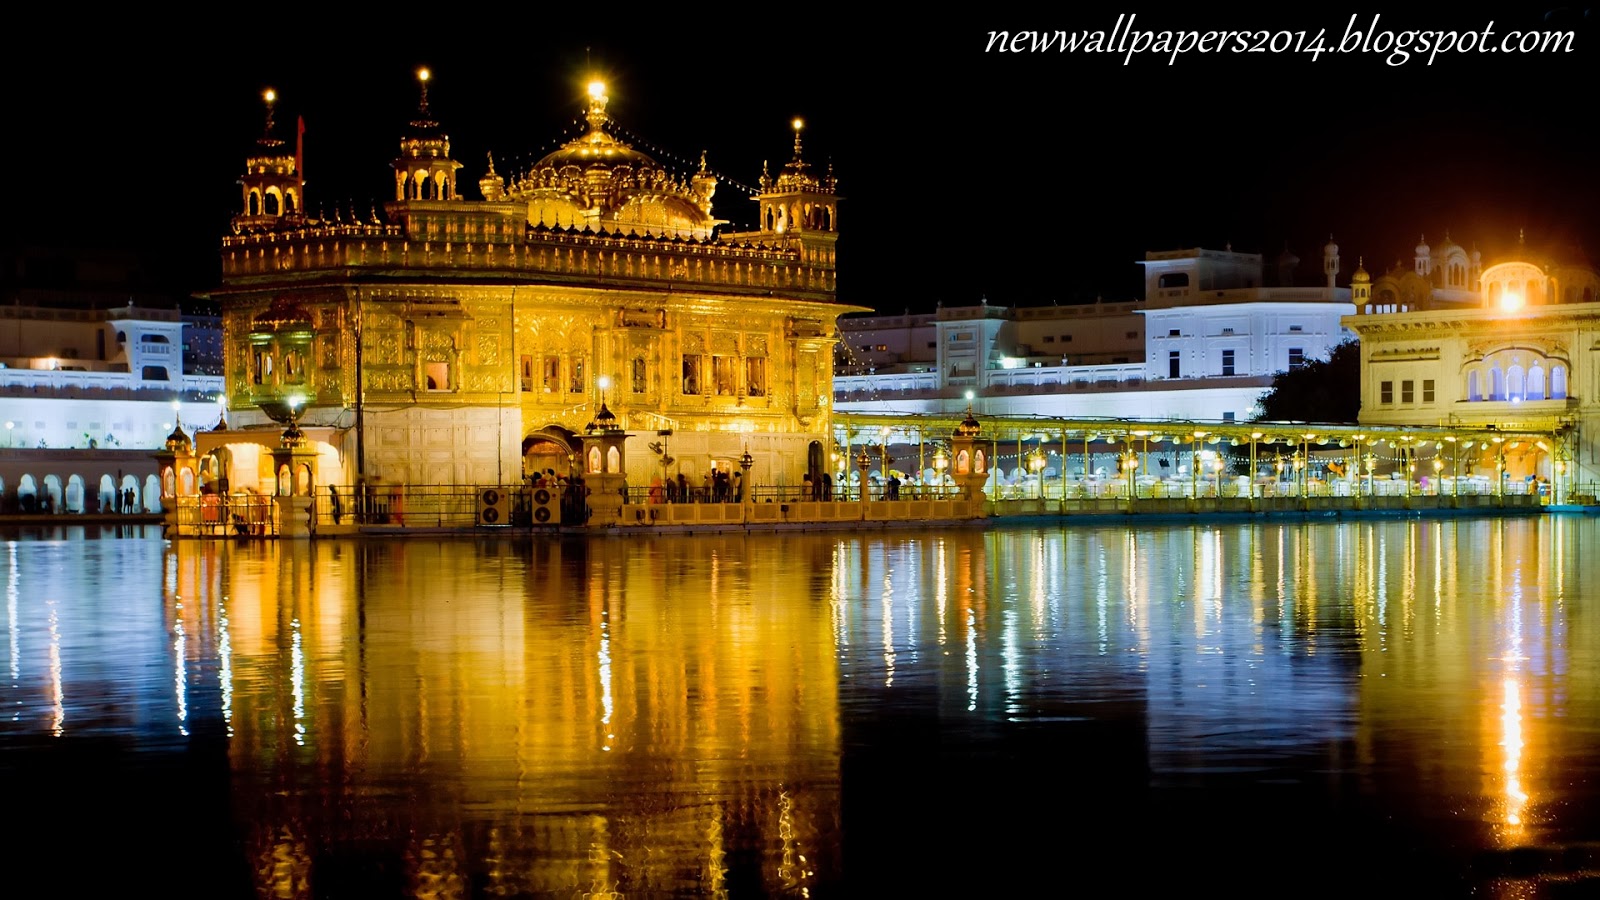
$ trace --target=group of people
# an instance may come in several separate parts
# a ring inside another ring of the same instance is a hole
[[[808,472],[803,476],[801,493],[802,497],[813,501],[828,502],[833,501],[833,481],[830,473],[823,471],[820,476],[815,478]]]
[[[738,503],[744,501],[744,489],[741,472],[730,472],[719,469],[703,474],[699,488],[692,487],[687,477],[681,472],[664,480],[660,475],[653,476],[648,492],[649,503],[688,503],[692,502],[713,503]]]
[[[136,490],[130,487],[116,492],[102,492],[100,499],[100,511],[105,513],[126,514],[137,514],[141,512]]]

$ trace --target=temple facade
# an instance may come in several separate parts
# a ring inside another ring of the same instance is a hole
[[[1411,265],[1398,264],[1375,279],[1362,267],[1353,275],[1351,293],[1356,312],[1344,321],[1360,338],[1362,362],[1361,423],[1388,425],[1442,425],[1550,432],[1558,436],[1555,447],[1492,439],[1467,449],[1482,471],[1498,470],[1507,478],[1542,479],[1570,484],[1572,494],[1592,494],[1600,475],[1600,402],[1600,366],[1593,349],[1600,346],[1600,274],[1584,259],[1528,245],[1522,238],[1505,258],[1485,265],[1477,251],[1465,252],[1447,238],[1438,249],[1421,240]]]
[[[820,473],[830,441],[835,319],[860,308],[835,303],[836,182],[805,162],[796,120],[791,161],[759,180],[760,225],[753,231],[727,232],[712,206],[719,180],[701,156],[698,171],[675,172],[615,135],[603,84],[590,85],[586,132],[521,171],[499,173],[491,156],[471,187],[428,103],[425,72],[420,103],[392,161],[394,198],[365,216],[307,216],[298,149],[274,137],[269,94],[267,127],[241,178],[239,212],[222,244],[222,282],[210,295],[222,308],[228,417],[220,427],[196,436],[205,479],[224,478],[230,489],[271,492],[274,448],[291,425],[315,451],[317,484],[509,485],[543,472],[566,476],[583,468],[581,435],[598,427],[625,433],[623,460],[632,486],[681,472],[694,482],[751,454],[751,484],[799,484],[806,472]]]

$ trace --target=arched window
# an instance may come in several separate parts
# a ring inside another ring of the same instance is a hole
[[[1541,400],[1545,398],[1545,371],[1539,364],[1533,364],[1528,371],[1524,397],[1528,400]]]
[[[1506,400],[1504,371],[1496,364],[1490,370],[1488,400]]]
[[[619,450],[614,446],[609,448],[607,453],[606,468],[607,472],[620,472],[621,468],[621,461]]]
[[[1551,370],[1550,381],[1550,399],[1566,399],[1567,394],[1566,383],[1566,371],[1563,365],[1554,365]]]
[[[248,196],[247,201],[247,215],[251,216],[255,216],[259,215],[260,203],[260,196],[256,191],[251,191]]]
[[[143,504],[146,512],[158,513],[162,511],[160,486],[155,475],[149,475],[146,479],[143,490]]]
[[[1519,401],[1524,399],[1524,391],[1525,385],[1523,368],[1519,365],[1513,365],[1507,370],[1506,383],[1506,400]]]
[[[984,474],[986,471],[986,458],[983,450],[979,449],[975,451],[974,460],[974,474]]]
[[[1470,401],[1479,401],[1483,399],[1481,389],[1478,370],[1474,369],[1469,371],[1467,382],[1467,399]]]
[[[962,450],[957,454],[955,470],[957,475],[965,475],[969,473],[970,469],[970,460],[968,451]]]
[[[264,199],[264,211],[266,215],[271,216],[278,215],[279,211],[278,195],[268,192]]]
[[[592,446],[588,454],[588,472],[592,474],[597,474],[602,472],[602,456],[601,449],[597,446]]]

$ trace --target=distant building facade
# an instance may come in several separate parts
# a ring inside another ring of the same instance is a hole
[[[1579,491],[1600,479],[1600,363],[1592,349],[1600,346],[1600,274],[1582,254],[1532,247],[1521,241],[1499,261],[1485,266],[1477,253],[1464,251],[1447,239],[1439,249],[1422,240],[1410,265],[1399,264],[1375,279],[1362,268],[1355,273],[1351,290],[1356,312],[1344,322],[1360,336],[1363,374],[1361,422],[1379,424],[1440,424],[1551,431],[1562,436],[1555,448],[1491,440],[1464,452],[1479,472],[1502,468],[1507,478],[1562,479]]]
[[[133,261],[108,252],[59,248],[27,247],[7,251],[0,306],[0,418],[5,446],[16,448],[98,448],[152,449],[161,447],[179,419],[190,429],[218,421],[221,373],[199,373],[185,354],[186,341],[204,340],[205,321],[183,313],[176,301],[142,287]]]
[[[969,391],[976,409],[989,415],[1244,421],[1255,414],[1260,396],[1276,374],[1328,356],[1333,346],[1353,336],[1340,322],[1352,310],[1349,288],[1337,287],[1338,247],[1330,241],[1324,249],[1324,285],[1307,287],[1293,285],[1294,258],[1280,258],[1274,278],[1269,278],[1261,254],[1202,249],[1150,252],[1143,261],[1146,296],[1141,300],[1030,308],[944,307],[931,314],[842,318],[840,352],[836,374],[836,408],[841,412],[955,412],[965,407]]]

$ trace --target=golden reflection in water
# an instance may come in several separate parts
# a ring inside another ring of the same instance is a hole
[[[1501,746],[1504,756],[1502,768],[1504,773],[1504,826],[1500,831],[1501,838],[1508,846],[1519,844],[1524,828],[1523,814],[1529,799],[1523,788],[1520,771],[1523,751],[1523,731],[1521,689],[1515,677],[1509,676],[1504,680],[1501,722]]]
[[[473,871],[482,871],[488,894],[724,894],[730,845],[761,854],[765,893],[804,894],[823,865],[837,870],[839,736],[835,552],[815,540],[752,542],[741,535],[502,546],[465,541],[248,546],[222,542],[181,542],[172,549],[197,594],[171,606],[189,633],[203,619],[227,661],[221,667],[240,822],[251,831],[257,885],[264,896],[309,898],[315,860],[347,842],[390,847],[417,896],[453,896]],[[665,573],[688,568],[713,572],[707,597],[667,597]],[[396,819],[395,792],[413,795]],[[210,567],[221,573],[214,583],[198,574]]]

